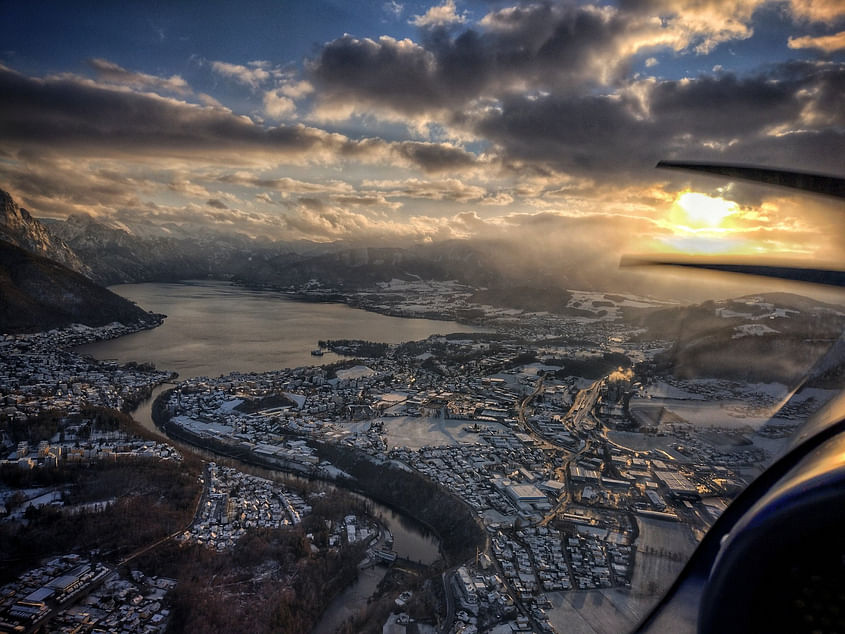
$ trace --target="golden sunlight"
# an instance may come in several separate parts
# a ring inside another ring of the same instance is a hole
[[[712,196],[687,189],[678,193],[669,207],[655,223],[665,233],[655,236],[649,248],[660,253],[672,253],[690,255],[717,255],[750,256],[770,255],[805,257],[818,255],[819,246],[825,243],[818,237],[818,230],[803,220],[796,220],[797,211],[791,206],[788,212],[782,212],[781,205],[784,201],[766,203],[759,209],[741,207],[737,202],[717,196]]]
[[[724,221],[739,211],[739,206],[735,202],[719,197],[712,197],[706,194],[690,191],[686,191],[679,194],[674,203],[670,216],[672,221],[677,225],[692,231],[724,228]]]
[[[670,233],[657,239],[656,250],[662,252],[678,252],[688,254],[755,254],[769,251],[771,247],[745,234],[742,227],[742,221],[745,213],[736,202],[685,189],[676,195],[672,204],[662,220],[658,220],[658,225]]]

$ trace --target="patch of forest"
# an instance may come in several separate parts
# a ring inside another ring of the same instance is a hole
[[[169,544],[139,559],[137,565],[149,573],[178,579],[177,585],[168,598],[171,609],[170,632],[310,632],[333,599],[358,577],[358,564],[364,557],[366,544],[359,544],[330,547],[328,526],[341,522],[345,514],[366,512],[362,502],[343,492],[333,492],[311,497],[312,510],[299,526],[279,529],[259,528],[249,530],[236,544],[232,551],[219,553],[197,544]]]
[[[73,430],[75,437],[80,440],[88,440],[94,430],[105,431],[118,431],[147,440],[159,440],[154,434],[132,419],[130,415],[117,410],[100,406],[86,405],[81,407],[79,413],[71,414],[59,409],[45,410],[24,420],[16,420],[10,419],[0,422],[0,431],[4,432],[15,444],[22,441],[27,441],[32,445],[44,440],[50,440],[58,434],[60,442],[65,442],[70,435],[69,430]]]
[[[320,348],[326,348],[335,353],[347,356],[353,356],[371,358],[380,358],[386,355],[390,345],[386,343],[349,339],[341,339],[339,340],[320,340],[318,344]]]
[[[632,366],[631,360],[623,353],[609,352],[601,355],[596,355],[584,358],[571,358],[547,360],[543,362],[547,365],[560,365],[561,369],[555,372],[556,378],[565,378],[571,376],[577,376],[593,380],[598,379],[620,368],[628,368]]]
[[[141,547],[185,527],[191,521],[200,489],[197,479],[199,464],[197,460],[165,461],[148,458],[122,458],[116,462],[101,460],[86,464],[60,462],[58,467],[24,470],[15,465],[0,466],[0,482],[5,486],[19,491],[7,499],[7,509],[13,513],[26,500],[22,490],[43,487],[60,490],[64,506],[27,507],[22,520],[7,520],[0,524],[0,584],[10,581],[23,570],[37,565],[38,561],[51,555],[98,550],[105,561],[115,561]],[[84,504],[110,501],[102,511],[87,510]]]
[[[369,457],[351,448],[335,444],[315,443],[318,456],[354,477],[354,482],[345,486],[353,486],[375,500],[389,506],[431,528],[440,540],[440,547],[449,565],[474,557],[477,548],[483,548],[486,540],[486,535],[469,506],[434,482],[413,471],[404,470],[386,463],[376,463]]]
[[[233,409],[248,414],[272,408],[291,406],[296,406],[296,403],[281,393],[277,393],[255,398],[244,398],[242,403],[241,403]]]

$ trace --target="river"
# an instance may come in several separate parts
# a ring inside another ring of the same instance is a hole
[[[365,498],[370,506],[373,516],[390,531],[394,539],[393,550],[400,556],[412,561],[431,564],[439,558],[439,541],[421,524],[396,512],[392,509],[358,493],[353,494],[359,497]],[[348,587],[330,604],[313,630],[313,634],[330,634],[365,605],[386,573],[386,569],[381,566],[359,571],[358,579]],[[148,399],[143,400],[131,413],[132,417],[146,429],[177,447],[181,451],[191,451],[208,460],[220,459],[209,451],[166,436],[154,423],[151,413],[154,400],[161,393],[172,387],[172,384],[162,384],[155,388]],[[285,474],[283,480],[296,482],[303,480],[298,475]],[[249,471],[265,471],[248,464]],[[324,483],[325,488],[334,488],[330,483]],[[227,458],[228,463],[237,462]]]
[[[448,321],[391,317],[336,303],[315,303],[290,300],[276,292],[247,289],[218,281],[192,281],[176,283],[155,283],[116,285],[111,290],[148,310],[167,315],[164,325],[115,339],[80,346],[76,351],[101,359],[115,359],[121,362],[153,362],[157,368],[178,372],[182,379],[198,376],[214,377],[231,372],[261,372],[337,361],[341,357],[327,352],[322,358],[310,355],[320,339],[357,339],[387,343],[397,343],[424,339],[431,335],[461,332],[484,332],[484,329]]]
[[[319,339],[352,338],[394,343],[424,338],[432,334],[477,330],[452,322],[389,317],[335,304],[294,302],[273,293],[243,289],[219,282],[121,285],[111,289],[147,309],[169,315],[164,325],[152,330],[80,347],[79,351],[97,358],[144,362],[151,361],[159,368],[176,370],[183,377],[220,375],[231,371],[256,372],[285,367],[294,367],[332,359],[312,357],[309,353]],[[400,557],[430,564],[439,558],[439,542],[425,527],[368,498],[374,515],[394,536],[393,549]],[[372,595],[385,573],[381,567],[366,571],[329,606],[314,631],[318,634],[331,633]],[[171,385],[160,385],[132,413],[133,418],[153,433],[164,436],[151,419],[151,407],[155,398]],[[207,459],[215,459],[209,452],[169,438],[181,451],[192,451]]]

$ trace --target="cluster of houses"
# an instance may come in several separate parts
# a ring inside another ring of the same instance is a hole
[[[47,441],[39,441],[36,446],[30,446],[29,441],[20,441],[13,452],[0,461],[0,465],[12,464],[26,469],[58,466],[61,461],[76,462],[86,462],[102,460],[118,460],[126,458],[153,458],[163,460],[181,460],[181,455],[172,445],[134,438],[124,433],[117,432],[108,434],[96,435],[85,440]]]
[[[534,483],[546,483],[553,472],[548,457],[539,449],[524,443],[510,429],[486,430],[477,433],[480,443],[464,443],[455,445],[427,446],[415,451],[405,448],[395,448],[389,454],[389,458],[401,461],[434,480],[463,499],[481,515],[511,523],[517,516],[528,517],[536,513],[538,506],[548,505],[550,499],[546,493],[535,491]]]
[[[193,525],[182,536],[183,540],[196,542],[219,551],[231,549],[239,538],[252,528],[280,528],[299,524],[304,516],[312,509],[299,495],[272,481],[247,474],[230,467],[222,466],[212,462],[208,464],[205,473],[205,490],[199,511]]]
[[[134,632],[145,634],[161,634],[167,630],[171,611],[167,606],[166,594],[176,586],[176,580],[163,577],[149,577],[134,569],[127,580],[114,572],[98,587],[92,590],[83,600],[53,617],[50,622],[50,631],[70,634],[83,631]]]
[[[493,553],[504,577],[466,567],[454,577],[467,628],[484,622],[485,614],[501,618],[514,616],[513,596],[531,611],[527,627],[550,628],[541,604],[545,592],[628,586],[634,561],[631,533],[623,530],[596,530],[594,518],[613,526],[614,518],[632,511],[674,521],[691,518],[673,509],[689,509],[703,496],[731,496],[743,485],[733,467],[765,459],[756,447],[741,447],[730,453],[718,452],[690,426],[677,421],[663,427],[675,443],[673,456],[655,451],[635,452],[607,442],[600,432],[604,422],[611,428],[627,415],[624,399],[643,394],[643,387],[620,382],[553,378],[559,366],[536,364],[520,367],[517,360],[526,353],[525,342],[500,337],[493,343],[482,336],[461,335],[389,347],[385,356],[348,369],[298,368],[262,373],[235,373],[217,378],[200,377],[181,382],[166,404],[171,423],[189,434],[250,452],[267,463],[312,474],[332,475],[332,465],[321,463],[305,438],[345,444],[379,459],[397,461],[426,476],[463,499],[481,517],[492,537]],[[0,336],[0,418],[21,421],[49,408],[77,412],[86,404],[116,407],[170,377],[164,372],[92,361],[70,351],[71,346],[124,333],[120,325],[97,329],[78,327],[38,335]],[[249,528],[294,525],[311,509],[304,500],[275,483],[212,464],[206,475],[206,490],[196,522],[183,537],[221,551],[229,548]],[[6,460],[27,467],[56,465],[62,460],[103,460],[136,455],[178,460],[178,453],[168,445],[120,438],[91,438],[10,445]],[[642,359],[660,349],[623,344],[618,327],[601,320],[563,322],[556,316],[503,311],[487,318],[511,323],[519,336],[598,339],[601,351],[620,350]],[[420,447],[389,446],[387,429],[392,417],[466,421],[464,441]],[[141,602],[131,610],[130,621],[142,631],[152,631],[167,619],[164,611],[140,591]],[[334,544],[369,539],[372,532],[353,518],[333,531]],[[677,385],[677,389],[698,389],[703,400],[725,393],[725,385]],[[73,618],[96,619],[101,606],[116,605],[113,595]],[[550,342],[532,350],[553,357],[567,346]],[[545,526],[555,514],[568,528]],[[530,396],[533,400],[526,412],[519,404]],[[714,519],[720,510],[711,505],[707,510]],[[804,406],[796,403],[795,416],[804,414]],[[526,623],[515,620],[516,632]]]
[[[77,554],[69,554],[52,558],[41,566],[27,571],[14,581],[0,588],[0,631],[34,631],[49,618],[51,632],[107,631],[116,632],[141,632],[148,634],[164,632],[168,623],[169,611],[165,606],[164,597],[176,584],[175,580],[155,577],[146,577],[139,571],[131,572],[132,580],[122,578],[119,574],[101,563],[94,562]]]
[[[0,383],[3,387],[0,397],[0,420],[25,420],[47,410],[61,409],[70,414],[78,413],[83,405],[98,405],[121,409],[126,401],[168,379],[171,373],[133,366],[120,366],[115,362],[100,362],[86,358],[74,352],[69,348],[96,340],[111,338],[138,330],[119,324],[95,328],[78,325],[63,329],[32,334],[0,335]]]

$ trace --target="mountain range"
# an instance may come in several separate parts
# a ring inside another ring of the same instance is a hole
[[[36,219],[25,209],[20,207],[7,192],[0,190],[0,239],[37,255],[45,257],[81,274],[92,277],[93,273],[89,267],[85,265],[76,253],[59,237],[53,233],[42,223]]]
[[[560,288],[580,282],[572,274],[528,260],[507,241],[452,240],[401,247],[379,247],[303,241],[276,241],[210,231],[187,231],[176,225],[155,226],[110,224],[86,215],[73,215],[63,221],[40,222],[28,215],[12,223],[19,233],[28,239],[5,237],[12,243],[65,264],[103,285],[206,278],[229,279],[248,286],[285,289],[315,282],[321,286],[349,290],[371,288],[375,283],[393,280],[456,280],[474,287],[504,288],[531,280],[531,285]],[[18,209],[12,201],[10,209]]]
[[[31,259],[4,245],[4,267],[1,271],[5,321],[16,328],[49,323],[54,325],[79,314],[77,298],[85,296],[99,305],[106,321],[141,318],[143,311],[133,312],[84,286],[79,277],[96,285],[210,278],[231,280],[246,286],[287,290],[320,289],[350,292],[392,280],[455,280],[475,289],[474,302],[532,311],[582,314],[571,307],[571,289],[591,289],[600,270],[565,263],[565,248],[558,256],[535,253],[511,240],[448,240],[405,247],[363,247],[340,243],[285,242],[170,225],[122,225],[82,215],[42,222],[17,205],[9,194],[0,190],[0,239],[32,254]],[[841,313],[830,319],[837,309],[796,295],[770,294],[763,299],[743,299],[665,309],[624,308],[625,321],[676,342],[670,365],[694,375],[700,369],[725,364],[726,355],[712,356],[713,349],[736,350],[766,346],[766,333],[772,330],[793,341],[798,352],[808,348],[800,343],[807,338],[830,341],[838,332],[815,332],[817,324],[832,323],[834,330],[842,327]],[[50,314],[35,316],[48,300],[57,302]],[[55,289],[68,284],[67,303]],[[62,268],[50,267],[35,255],[48,259]],[[733,374],[744,373],[741,360]],[[93,313],[84,316],[92,326]],[[827,313],[817,318],[818,309]]]
[[[0,332],[7,333],[42,331],[78,323],[94,326],[101,326],[117,321],[127,325],[150,326],[160,322],[161,316],[148,313],[131,302],[100,286],[83,275],[47,258],[36,255],[4,240],[0,240]]]
[[[86,215],[74,215],[65,220],[39,220],[18,205],[8,193],[0,190],[0,239],[4,258],[0,272],[3,309],[0,331],[13,332],[65,325],[77,321],[91,325],[127,320],[136,321],[146,313],[129,310],[99,285],[209,278],[233,280],[246,286],[282,289],[300,289],[304,286],[352,291],[390,280],[457,280],[472,286],[506,288],[527,275],[541,285],[548,275],[541,268],[512,263],[519,260],[505,245],[452,241],[408,247],[359,247],[341,243],[323,244],[304,241],[278,242],[210,231],[187,231],[176,225],[129,226],[103,222]],[[86,297],[96,309],[89,313],[82,309]],[[555,285],[566,279],[558,275]]]

